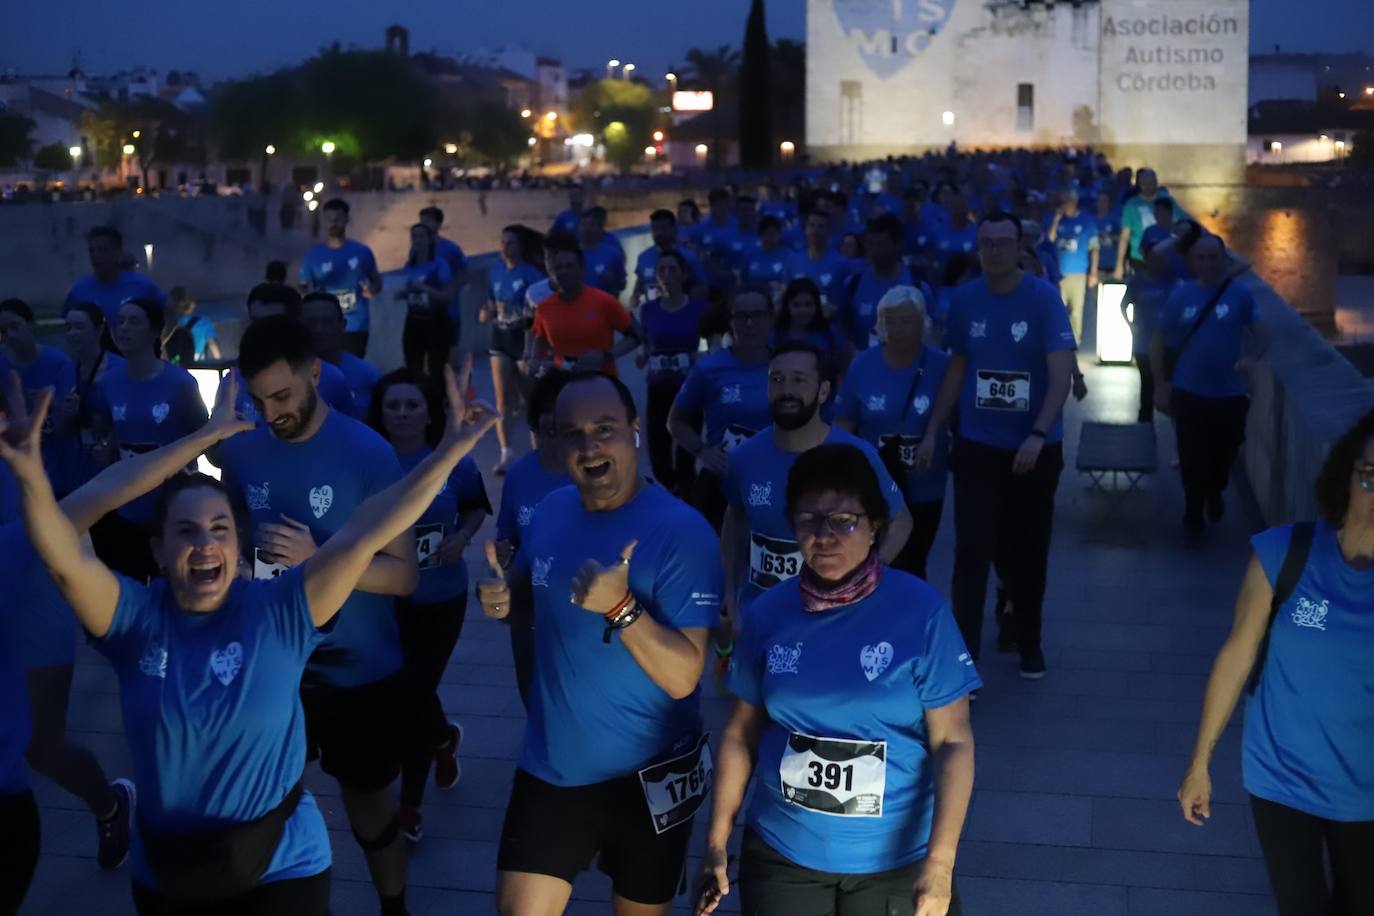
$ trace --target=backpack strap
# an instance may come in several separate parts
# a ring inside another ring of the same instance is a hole
[[[1267,624],[1248,683],[1247,692],[1252,695],[1257,687],[1265,665],[1269,649],[1270,635],[1280,608],[1292,595],[1307,564],[1315,532],[1315,522],[1300,522],[1293,526],[1289,544],[1274,587]]]

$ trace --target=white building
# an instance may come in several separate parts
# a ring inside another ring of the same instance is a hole
[[[817,158],[862,158],[940,148],[954,142],[966,147],[1070,145],[1098,145],[1122,165],[1155,165],[1166,173],[1200,181],[1237,179],[1245,164],[1249,0],[946,0],[807,0],[807,146]]]

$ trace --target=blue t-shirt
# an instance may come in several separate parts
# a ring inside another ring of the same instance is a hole
[[[8,523],[0,528],[0,581],[5,585],[0,591],[0,651],[23,670],[74,664],[77,625],[72,611],[34,550],[18,514],[21,510],[16,502],[0,520]],[[6,468],[0,475],[4,477],[3,486],[7,489],[13,481]]]
[[[491,514],[481,475],[474,460],[469,455],[461,460],[434,500],[415,525],[419,579],[417,587],[408,600],[415,604],[434,604],[465,594],[468,586],[468,573],[465,561],[440,565],[438,551],[440,543],[457,530],[462,514],[476,510]],[[409,473],[434,450],[427,446],[418,451],[397,457],[403,473]]]
[[[1099,271],[1103,273],[1114,270],[1118,262],[1120,237],[1122,232],[1122,221],[1120,207],[1115,207],[1106,217],[1094,216],[1098,229],[1099,253]]]
[[[112,366],[95,385],[95,397],[99,412],[111,421],[121,460],[127,459],[171,443],[197,430],[207,422],[208,414],[194,378],[182,367],[163,363],[157,374],[145,381],[130,377],[127,364]],[[151,523],[157,500],[156,490],[121,507],[118,511],[124,518],[142,525]]]
[[[657,280],[656,269],[661,252],[657,246],[652,245],[638,255],[635,270],[636,275],[645,289],[653,289]],[[705,283],[705,274],[697,254],[684,245],[674,247],[687,263],[688,275],[687,285],[694,289]]]
[[[357,419],[364,419],[367,415],[372,396],[373,389],[381,374],[378,368],[349,352],[344,351],[336,368],[340,372],[348,390],[349,415]],[[323,372],[320,379],[323,383]],[[328,361],[321,360],[322,364]]]
[[[194,359],[199,361],[206,358],[206,351],[210,341],[218,341],[213,322],[208,318],[201,315],[191,314],[181,316],[178,322],[179,326],[187,329],[192,334],[194,350]]]
[[[650,357],[646,370],[647,379],[652,383],[680,381],[685,377],[697,355],[700,344],[700,323],[709,306],[704,300],[689,297],[682,307],[672,310],[664,309],[662,298],[652,298],[645,301],[641,309],[640,321]]]
[[[613,236],[607,234],[593,247],[583,249],[585,264],[584,283],[602,290],[617,297],[624,290],[627,281],[625,257],[623,249]]]
[[[1150,353],[1152,337],[1157,327],[1166,302],[1178,284],[1177,280],[1171,277],[1158,281],[1142,271],[1133,276],[1128,285],[1123,300],[1123,308],[1128,304],[1132,307],[1130,320],[1133,340],[1133,354],[1140,355]]]
[[[69,311],[74,304],[88,302],[99,306],[105,316],[107,326],[115,327],[120,306],[129,299],[148,299],[166,307],[167,295],[147,276],[131,271],[121,271],[114,282],[109,284],[101,283],[92,275],[81,277],[71,288],[63,304],[63,316]]]
[[[923,473],[915,469],[915,453],[928,428],[930,415],[949,361],[949,354],[926,345],[912,368],[894,369],[884,360],[882,348],[873,348],[856,355],[841,384],[836,400],[834,417],[854,423],[855,434],[879,450],[892,440],[897,443],[906,473],[902,484],[907,502],[924,502],[942,499],[945,495],[949,444],[947,430],[941,432],[930,468]]]
[[[924,259],[933,255],[937,236],[941,225],[927,216],[923,207],[920,217],[904,224],[903,241],[903,254],[908,258]]]
[[[341,247],[333,248],[325,243],[316,244],[303,257],[300,270],[300,280],[312,291],[332,292],[338,299],[345,315],[345,329],[349,332],[367,331],[369,324],[369,301],[362,293],[364,283],[378,271],[373,253],[369,247],[352,239],[346,239]]]
[[[517,547],[522,543],[525,531],[533,519],[536,507],[550,492],[573,483],[565,471],[550,472],[544,466],[537,451],[532,451],[519,458],[508,468],[502,491],[499,511],[496,521],[496,539],[508,542]]]
[[[1005,295],[993,294],[983,276],[956,288],[947,322],[946,342],[952,353],[968,359],[958,407],[960,437],[1001,449],[1017,450],[1031,431],[1045,399],[1049,381],[1047,354],[1077,349],[1065,306],[1055,286],[1026,273],[1017,288]],[[1047,433],[1046,442],[1053,443],[1063,440],[1062,410]]]
[[[724,489],[728,504],[745,512],[749,529],[737,535],[747,538],[748,562],[738,585],[738,604],[742,609],[769,589],[799,574],[802,564],[802,556],[790,519],[786,513],[787,476],[801,453],[784,451],[776,445],[771,425],[749,439],[730,454]],[[865,441],[836,426],[831,426],[823,444],[851,444],[864,452],[875,472],[887,501],[890,517],[895,518],[905,507],[901,489],[891,478],[876,451]]]
[[[933,251],[941,271],[955,254],[971,254],[976,250],[977,224],[971,221],[961,229],[957,229],[950,223],[936,224],[934,231]]]
[[[674,406],[688,415],[702,417],[702,443],[706,448],[724,443],[727,452],[772,422],[767,393],[767,362],[745,363],[737,359],[728,347],[701,356],[688,374],[674,402]]]
[[[436,240],[436,254],[438,259],[446,264],[452,278],[462,277],[467,269],[467,257],[460,245],[449,239],[439,236]]]
[[[821,291],[822,303],[840,307],[844,300],[844,281],[847,274],[847,261],[838,251],[828,251],[819,259],[810,259],[804,248],[792,261],[792,278],[806,278],[812,280]]]
[[[760,245],[756,245],[744,252],[741,261],[741,278],[744,289],[762,292],[773,300],[774,286],[780,291],[794,274],[793,264],[794,254],[780,245],[770,250],[766,250]]]
[[[865,265],[861,271],[846,283],[847,297],[844,307],[843,319],[848,329],[852,343],[858,351],[879,345],[876,335],[876,309],[883,296],[891,289],[897,286],[917,286],[916,281],[908,268],[903,265],[897,278],[889,281],[878,277],[871,266]]]
[[[1087,274],[1090,267],[1090,252],[1099,245],[1099,230],[1095,219],[1087,214],[1080,212],[1073,216],[1061,218],[1058,226],[1054,243],[1059,271],[1062,275],[1079,274]]]
[[[450,303],[447,307],[437,307],[431,300],[427,288],[446,288],[452,283],[454,276],[447,262],[440,256],[434,260],[418,264],[406,264],[401,269],[404,280],[405,301],[409,310],[417,310],[423,312],[441,308],[449,314],[451,320],[459,321],[461,316],[454,303]]]
[[[187,613],[177,606],[164,578],[145,587],[121,576],[118,600],[109,632],[94,643],[118,674],[125,734],[139,791],[139,823],[163,834],[193,833],[258,819],[280,804],[302,775],[305,763],[305,721],[298,690],[306,659],[323,638],[311,620],[302,573],[296,570],[270,582],[234,582],[224,604],[213,613]],[[289,820],[287,830],[262,879],[263,883],[315,875],[331,866],[330,840],[320,813],[307,793]],[[158,887],[146,863],[141,841],[132,848],[135,881]]]
[[[389,486],[402,476],[400,464],[391,446],[369,427],[336,411],[330,411],[319,430],[305,442],[285,442],[264,426],[222,442],[219,456],[226,486],[245,500],[254,528],[265,522],[282,524],[282,515],[307,526],[317,546],[343,527],[362,501]],[[355,590],[343,605],[330,632],[307,667],[307,681],[341,688],[373,683],[396,672],[402,663],[393,597]],[[280,574],[280,566],[253,553],[255,576],[265,579]]]
[[[1333,528],[1318,521],[1308,562],[1295,589],[1273,620],[1266,663],[1256,691],[1246,699],[1243,734],[1243,781],[1247,792],[1322,818],[1339,821],[1374,821],[1374,664],[1374,570],[1356,570],[1343,557]],[[1260,532],[1251,541],[1271,587],[1276,583],[1293,530],[1289,525]]]
[[[42,453],[44,467],[57,494],[64,495],[82,483],[82,451],[79,429],[67,434],[58,434],[56,418],[66,397],[76,389],[76,368],[72,360],[61,350],[47,346],[40,346],[37,358],[26,367],[18,368],[0,354],[0,379],[7,388],[10,370],[18,372],[29,403],[33,403],[44,388],[53,388],[53,399],[42,432]]]
[[[576,234],[581,218],[581,212],[568,208],[558,213],[551,225],[548,235],[563,234]]]
[[[498,260],[488,271],[489,299],[497,304],[499,310],[493,321],[499,326],[523,326],[527,291],[529,287],[545,279],[544,275],[528,263],[520,262],[513,267],[507,267],[504,261]]]
[[[708,282],[727,290],[732,289],[734,284],[735,254],[735,245],[740,242],[733,217],[724,222],[718,222],[709,217],[691,228],[688,238],[701,255]]]
[[[1249,291],[1236,281],[1232,281],[1178,356],[1173,376],[1173,386],[1179,390],[1203,397],[1218,398],[1242,396],[1247,392],[1245,377],[1234,369],[1243,352],[1245,330],[1257,320],[1257,307]],[[1175,347],[1198,320],[1202,310],[1217,291],[1192,282],[1179,285],[1170,295],[1159,318],[1167,346]]]
[[[562,487],[540,502],[522,544],[516,565],[530,574],[534,604],[535,665],[524,744],[517,766],[540,779],[558,786],[588,785],[622,777],[669,754],[687,752],[703,730],[698,689],[682,700],[674,700],[645,673],[617,636],[605,643],[605,619],[569,601],[570,582],[588,558],[607,565],[617,562],[628,541],[638,540],[629,568],[629,587],[657,623],[674,629],[707,628],[718,624],[723,573],[716,534],[702,516],[655,484],[646,484],[628,504],[609,512],[587,512],[576,487]]]
[[[947,602],[933,587],[906,573],[886,567],[873,594],[851,605],[817,613],[804,611],[795,579],[774,589],[751,607],[732,660],[729,687],[739,699],[768,712],[755,767],[755,788],[747,815],[747,823],[772,847],[803,868],[843,874],[874,874],[902,867],[925,856],[934,812],[935,786],[924,710],[944,707],[982,686]]]

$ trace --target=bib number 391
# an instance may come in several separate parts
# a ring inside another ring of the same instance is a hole
[[[824,738],[793,733],[789,736],[779,767],[780,785],[784,801],[822,814],[845,817],[881,817],[885,787],[886,743]]]
[[[702,734],[693,749],[682,755],[642,769],[638,774],[656,834],[661,834],[691,819],[703,803],[710,789],[713,772],[708,736]]]

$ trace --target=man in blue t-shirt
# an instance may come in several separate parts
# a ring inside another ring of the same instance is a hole
[[[345,345],[347,349],[360,359],[366,356],[369,328],[369,302],[381,292],[383,283],[374,255],[369,247],[347,237],[349,206],[343,199],[335,198],[326,202],[320,210],[327,240],[312,247],[303,257],[300,272],[300,283],[303,292],[330,292],[338,299],[346,318]]]
[[[687,239],[696,249],[705,267],[708,284],[726,292],[734,289],[734,278],[733,245],[736,236],[735,215],[732,211],[731,194],[725,187],[712,188],[708,195],[708,215],[693,227]]]
[[[830,245],[830,219],[822,209],[815,208],[806,212],[803,218],[805,238],[805,248],[795,256],[792,262],[792,279],[801,278],[809,279],[817,285],[822,297],[821,306],[827,318],[832,318],[844,302],[846,258]]]
[[[373,430],[322,403],[317,391],[320,367],[309,330],[296,318],[281,316],[260,319],[247,327],[240,345],[239,370],[266,425],[222,443],[216,455],[228,491],[244,501],[251,517],[253,577],[274,578],[305,561],[328,536],[340,530],[361,503],[403,476],[393,448]],[[377,554],[308,663],[302,689],[309,741],[323,771],[338,780],[345,809],[387,913],[388,902],[404,894],[406,853],[399,830],[397,797],[389,788],[400,773],[413,694],[405,679],[393,597],[412,594],[418,579],[415,533],[410,529]]]
[[[64,299],[63,315],[76,303],[87,302],[97,305],[105,315],[107,327],[112,329],[116,325],[119,308],[123,302],[134,298],[151,300],[165,306],[168,297],[152,280],[141,274],[123,268],[125,258],[122,234],[111,226],[96,226],[87,235],[88,252],[92,273],[76,281]]]
[[[868,222],[865,233],[865,267],[847,280],[845,298],[841,312],[842,324],[856,349],[863,350],[879,344],[876,334],[876,310],[879,302],[887,291],[896,286],[917,286],[918,284],[901,259],[903,228],[901,221],[891,214],[883,214]]]
[[[45,469],[59,498],[80,484],[82,458],[79,409],[57,409],[57,405],[75,408],[80,406],[72,399],[76,384],[76,369],[71,359],[62,350],[37,344],[34,331],[34,315],[27,303],[18,299],[0,300],[0,385],[7,389],[11,369],[19,374],[27,398],[32,404],[44,388],[53,388],[54,409],[50,411],[44,424],[42,448]]]
[[[1055,248],[1060,276],[1059,289],[1069,313],[1071,325],[1076,339],[1081,336],[1082,321],[1089,290],[1097,287],[1099,266],[1099,231],[1095,219],[1080,210],[1079,197],[1076,191],[1069,189],[1062,193],[1060,206],[1056,211],[1048,229],[1047,239]]]
[[[498,563],[495,544],[487,543],[488,576],[477,588],[486,615],[497,618],[533,614],[536,658],[527,727],[498,850],[498,903],[502,912],[561,912],[570,898],[574,880],[596,857],[611,880],[616,911],[667,915],[678,888],[696,811],[709,794],[709,757],[699,705],[699,682],[704,668],[709,628],[720,619],[721,567],[714,533],[701,515],[646,478],[638,461],[640,426],[630,392],[619,380],[596,373],[575,374],[558,395],[555,416],[572,485],[553,491],[537,506],[509,575]]]
[[[351,409],[343,411],[355,419],[366,420],[374,387],[380,376],[380,371],[373,365],[347,351],[344,347],[345,319],[337,298],[328,293],[310,293],[303,297],[301,305],[301,320],[311,332],[316,354],[321,360],[337,368],[342,375],[348,390]]]
[[[468,268],[467,256],[461,247],[455,242],[438,234],[444,220],[444,212],[438,206],[429,206],[422,209],[419,214],[419,221],[431,230],[435,237],[435,251],[437,259],[444,261],[448,266],[452,276],[451,292],[455,295],[465,282]]]
[[[947,321],[946,342],[952,354],[926,436],[917,450],[918,470],[930,467],[939,435],[958,408],[958,429],[951,464],[954,469],[956,552],[952,594],[955,613],[971,654],[978,658],[989,568],[995,557],[1014,612],[1012,621],[999,620],[998,651],[1019,650],[1021,677],[1037,680],[1046,674],[1041,642],[1041,619],[1056,488],[1063,465],[1062,407],[1070,390],[1076,342],[1057,289],[1018,268],[1018,256],[1023,242],[1021,221],[998,210],[978,223],[978,253],[984,276],[956,289]]]
[[[653,244],[638,255],[635,268],[635,280],[631,302],[636,307],[642,303],[656,287],[657,277],[656,273],[658,260],[663,252],[676,250],[687,263],[688,273],[685,284],[691,292],[697,295],[704,295],[705,275],[697,256],[690,248],[679,244],[677,219],[671,210],[659,209],[650,214],[650,227]]]
[[[802,562],[798,541],[786,513],[787,476],[798,455],[820,444],[838,443],[855,445],[869,458],[888,502],[891,522],[883,531],[880,547],[884,562],[890,562],[907,542],[912,522],[900,489],[871,445],[821,418],[820,405],[829,400],[833,376],[826,355],[806,341],[784,341],[774,351],[768,367],[768,397],[773,424],[731,452],[724,486],[729,506],[721,536],[721,551],[726,566],[726,605],[745,615],[748,604],[772,587],[800,573]]]
[[[596,206],[584,211],[580,220],[577,235],[583,253],[585,265],[584,281],[586,285],[594,287],[619,298],[627,283],[625,255],[619,242],[605,231],[607,213],[604,207]]]
[[[1227,274],[1229,261],[1224,243],[1216,236],[1204,233],[1191,249],[1190,260],[1196,279],[1178,286],[1165,302],[1152,343],[1151,363],[1154,369],[1156,407],[1175,418],[1180,473],[1185,494],[1184,534],[1187,545],[1196,547],[1202,536],[1205,520],[1218,523],[1224,514],[1223,494],[1244,437],[1249,402],[1247,376],[1265,349],[1256,302],[1247,288]]]
[[[551,225],[547,235],[573,235],[577,233],[583,212],[585,197],[584,189],[580,186],[574,185],[569,189],[568,194],[569,207],[556,215]]]

